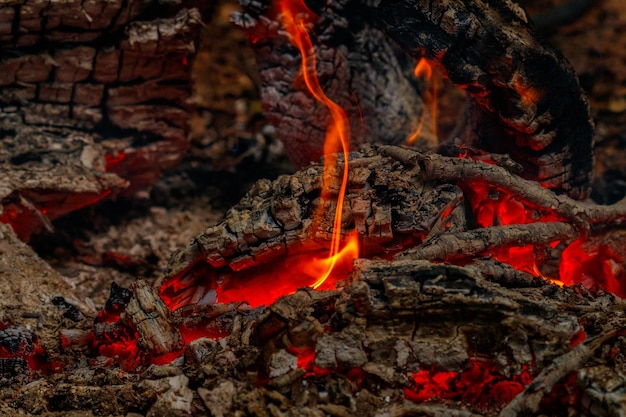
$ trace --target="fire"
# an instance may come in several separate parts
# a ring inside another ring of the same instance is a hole
[[[414,69],[414,76],[418,78],[424,78],[429,84],[430,90],[426,96],[425,99],[430,102],[430,107],[428,110],[430,114],[431,131],[435,138],[437,137],[437,114],[438,110],[437,95],[437,88],[438,88],[432,65],[424,58],[421,58],[416,65]],[[413,144],[422,132],[426,117],[423,112],[418,126],[415,131],[406,141],[407,144]]]
[[[585,288],[596,290],[600,288],[611,292],[622,298],[626,298],[626,272],[623,267],[624,261],[611,247],[604,243],[588,242],[583,239],[578,239],[563,251],[559,269],[560,276],[564,284],[569,285],[582,284]]]
[[[186,283],[181,283],[177,280],[171,280],[164,283],[160,290],[160,295],[170,310],[175,310],[186,305],[195,303],[206,304],[240,302],[245,301],[252,307],[270,304],[282,296],[294,293],[300,288],[311,287],[318,289],[331,289],[336,282],[346,278],[352,269],[352,260],[358,256],[358,232],[353,232],[348,237],[342,250],[332,257],[322,257],[325,252],[290,254],[281,260],[279,273],[275,265],[271,263],[238,271],[235,275],[227,268],[207,271],[202,281],[207,283],[206,287],[200,284],[189,290]],[[190,291],[196,298],[180,297],[181,292]]]
[[[465,194],[469,196],[470,205],[478,226],[485,228],[492,226],[522,224],[527,224],[539,221],[544,222],[563,221],[560,217],[552,213],[540,211],[518,197],[508,192],[493,187],[486,183],[475,181],[465,187]],[[527,245],[523,246],[499,248],[490,252],[491,256],[514,267],[519,270],[524,271],[536,276],[542,276],[538,266],[538,253],[534,245]]]
[[[425,369],[411,374],[415,383],[414,388],[404,388],[405,397],[416,402],[424,402],[435,398],[452,400],[474,405],[487,410],[499,405],[508,403],[528,385],[534,379],[527,367],[522,367],[519,373],[508,376],[502,374],[496,364],[478,359],[471,359],[466,370],[461,372],[432,369]]]
[[[348,181],[348,156],[350,145],[350,129],[346,113],[340,106],[326,95],[320,85],[316,70],[316,61],[314,48],[306,27],[306,17],[314,16],[302,0],[280,0],[277,5],[282,17],[283,28],[288,32],[291,43],[299,49],[301,56],[301,68],[303,77],[308,90],[315,99],[326,106],[330,113],[332,122],[328,128],[323,150],[324,156],[324,174],[322,200],[327,201],[331,199],[330,190],[334,187],[328,182],[333,180],[334,176],[329,174],[339,167],[337,154],[343,155],[342,179],[337,198],[329,254],[326,260],[314,260],[302,267],[307,270],[319,270],[319,278],[312,284],[312,288],[318,288],[325,282],[339,260],[344,256],[348,255],[354,258],[358,256],[358,239],[354,237],[350,239],[349,248],[340,251],[343,207]],[[320,218],[324,213],[317,213],[315,217]]]

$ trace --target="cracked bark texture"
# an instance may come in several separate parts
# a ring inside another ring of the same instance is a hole
[[[22,239],[26,239],[52,219],[121,191],[131,192],[156,181],[162,171],[177,164],[187,147],[190,87],[190,65],[202,20],[201,11],[208,15],[211,2],[194,9],[194,2],[137,0],[125,1],[60,1],[23,0],[0,3],[0,162],[3,168],[0,174],[1,220],[12,224]]]
[[[350,125],[352,149],[365,142],[380,142],[390,144],[402,144],[419,128],[422,117],[426,117],[422,95],[425,85],[413,75],[414,61],[404,53],[379,30],[358,9],[326,9],[308,26],[315,51],[316,69],[323,91],[346,111]],[[245,13],[234,15],[233,21],[247,30],[255,53],[261,82],[261,94],[268,119],[277,127],[277,132],[292,163],[298,168],[320,160],[329,119],[328,110],[310,94],[302,78],[300,54],[282,30],[276,2],[264,1],[241,1]],[[430,131],[430,123],[423,123],[422,136],[434,140]]]
[[[532,288],[511,286],[506,288],[486,280],[476,268],[436,264],[426,261],[382,261],[358,260],[351,281],[342,290],[324,291],[300,290],[268,306],[251,309],[244,304],[192,306],[175,312],[166,320],[190,331],[217,331],[225,336],[220,341],[201,337],[188,344],[181,359],[167,366],[150,366],[138,375],[105,368],[92,375],[78,368],[64,380],[26,386],[15,401],[24,411],[49,404],[52,410],[94,410],[95,415],[122,414],[131,408],[142,415],[163,415],[176,409],[186,415],[304,416],[353,415],[495,416],[503,409],[506,415],[566,415],[568,405],[576,416],[613,415],[623,410],[624,383],[611,361],[621,359],[610,353],[625,343],[616,333],[624,327],[624,303],[605,293],[580,293],[581,288],[561,288],[545,283]],[[409,393],[431,389],[436,380],[442,389],[447,383],[451,389],[425,403],[409,401]],[[576,390],[576,395],[558,399],[555,406],[552,388]],[[524,373],[529,390],[521,391],[519,380]],[[518,396],[506,391],[517,385]],[[511,409],[523,410],[526,414],[511,414]],[[588,339],[579,344],[582,331]],[[558,376],[565,374],[572,378],[563,380]],[[413,375],[430,375],[428,380]]]
[[[198,302],[215,283],[213,276],[217,273],[222,286],[228,283],[228,276],[258,266],[269,266],[299,254],[308,253],[312,256],[326,257],[332,232],[340,174],[329,173],[332,189],[327,201],[320,198],[323,166],[316,163],[290,176],[285,175],[272,182],[260,180],[239,203],[229,210],[223,221],[199,234],[186,248],[172,255],[168,273],[160,292],[178,299],[182,305]],[[360,153],[352,153],[349,165],[349,184],[344,204],[342,232],[358,231],[362,252],[370,256],[391,254],[416,244],[444,230],[455,231],[465,230],[465,213],[460,189],[456,185],[421,182],[419,167],[405,166],[393,158],[381,156],[376,149],[369,148]],[[182,289],[177,282],[184,282]],[[197,290],[204,287],[204,292]]]
[[[368,34],[376,34],[372,39],[385,52],[389,44],[381,32],[395,41],[405,53],[416,59],[425,58],[438,67],[454,84],[467,91],[471,99],[464,120],[442,149],[446,150],[450,144],[469,146],[490,152],[508,154],[524,168],[523,177],[540,182],[545,187],[578,199],[588,196],[592,167],[593,129],[587,102],[572,68],[559,52],[543,44],[535,37],[529,19],[521,5],[513,0],[481,2],[470,0],[402,0],[386,1],[344,0],[337,2],[310,0],[306,4],[320,16],[313,29],[324,34],[326,18],[343,22],[326,43],[316,45],[320,57],[344,55],[352,72],[371,73],[368,88],[377,90],[378,94],[362,94],[358,106],[376,108],[376,100],[390,95],[400,103],[408,97],[421,96],[420,90],[389,89],[389,80],[403,81],[403,76],[377,65],[391,63],[375,54],[367,63],[343,51],[354,51],[353,39],[362,39]],[[282,137],[293,160],[303,163],[300,148],[309,152],[313,145],[321,150],[321,142],[316,140],[301,148],[303,125],[307,126],[305,132],[319,131],[313,138],[322,136],[326,122],[308,97],[292,85],[296,71],[275,70],[278,63],[289,63],[287,56],[298,56],[293,50],[285,52],[286,38],[276,36],[275,10],[268,7],[269,1],[244,1],[247,13],[238,19],[253,30],[261,71],[270,69],[263,78],[264,100],[279,127],[292,126]],[[384,141],[390,136],[402,141],[402,126],[412,126],[417,115],[389,111],[394,117],[392,128],[363,116],[363,123],[382,127],[383,131],[372,129],[373,134],[362,138],[357,131],[357,140]],[[330,96],[352,91],[358,97],[361,92],[339,77],[324,86]],[[341,65],[332,63],[318,66],[324,77],[329,68],[340,74]],[[306,112],[302,110],[302,103],[311,105]]]

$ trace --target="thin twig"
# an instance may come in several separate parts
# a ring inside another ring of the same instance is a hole
[[[536,223],[524,225],[497,226],[456,233],[443,233],[417,247],[398,254],[395,258],[404,259],[437,260],[449,260],[473,257],[495,248],[522,246],[530,244],[537,245],[545,245],[558,240],[571,239],[577,236],[578,232],[574,226],[568,223],[558,222],[551,223]]]
[[[547,367],[542,370],[536,378],[499,413],[499,417],[516,417],[520,415],[536,415],[541,401],[552,389],[557,382],[570,373],[580,369],[594,354],[604,343],[615,336],[618,332],[610,331],[578,345],[568,352],[557,358]]]
[[[408,149],[384,146],[380,148],[383,153],[409,165],[419,165],[426,180],[448,182],[454,182],[458,184],[474,181],[484,181],[492,185],[506,190],[539,207],[552,212],[582,228],[587,229],[596,224],[620,224],[626,222],[626,198],[610,206],[604,206],[585,201],[578,201],[563,195],[558,195],[548,189],[542,187],[536,182],[524,179],[501,167],[470,159],[450,157],[433,154],[425,155]]]

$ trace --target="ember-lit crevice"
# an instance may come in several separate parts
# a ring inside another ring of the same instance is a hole
[[[537,207],[510,192],[480,181],[474,181],[463,186],[464,194],[468,200],[477,226],[487,228],[492,226],[519,225],[541,222],[554,222],[565,221],[562,217],[548,210]],[[545,259],[545,250],[531,245],[503,247],[491,251],[487,254],[500,261],[511,265],[517,269],[538,276],[542,275],[538,268]],[[551,245],[557,245],[558,241]]]
[[[35,374],[48,374],[59,371],[63,366],[56,361],[49,359],[48,355],[35,332],[18,326],[6,326],[0,323],[0,378],[6,380],[21,380],[21,382],[29,382],[29,379]]]
[[[626,298],[626,272],[624,268],[624,261],[607,243],[591,241],[581,238],[569,245],[562,253],[559,271],[562,282],[567,285],[581,284],[586,288],[593,290],[602,289],[610,292],[622,298]]]

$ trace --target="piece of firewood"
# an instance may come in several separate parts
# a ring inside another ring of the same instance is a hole
[[[49,221],[77,209],[122,192],[132,192],[155,182],[163,170],[176,166],[186,151],[191,88],[191,64],[202,22],[201,12],[211,8],[211,1],[200,9],[189,7],[196,2],[124,1],[79,1],[57,2],[34,0],[23,6],[18,2],[4,2],[0,7],[0,186],[0,221],[10,223],[23,240],[27,240],[33,232],[49,226]]]
[[[432,140],[429,123],[422,123],[426,112],[422,97],[425,89],[424,83],[413,75],[414,61],[370,22],[367,15],[351,9],[342,10],[326,9],[317,17],[311,16],[312,25],[307,25],[315,49],[316,71],[324,92],[346,112],[350,127],[352,148],[356,149],[360,143],[373,142],[396,144],[404,143],[422,124],[422,136]],[[245,13],[234,14],[233,21],[248,32],[256,57],[261,83],[261,94],[267,117],[277,128],[277,134],[285,146],[285,150],[295,167],[299,168],[318,161],[323,154],[323,146],[330,117],[324,105],[314,99],[303,80],[300,55],[282,29],[276,1],[257,1],[241,1]],[[298,8],[297,1],[291,5]]]
[[[186,247],[172,256],[167,277],[161,291],[169,292],[167,282],[184,281],[185,285],[171,290],[189,292],[185,297],[180,293],[176,296],[190,299],[184,304],[198,302],[212,286],[203,277],[207,270],[219,271],[221,283],[227,283],[229,274],[257,266],[272,264],[303,253],[326,257],[333,228],[333,223],[340,178],[338,171],[328,174],[331,191],[328,201],[321,198],[323,165],[317,163],[290,176],[285,175],[272,182],[265,180],[259,181],[240,202],[228,211],[224,220],[201,233]],[[445,231],[461,231],[466,229],[464,208],[459,187],[448,184],[435,185],[421,180],[421,170],[415,166],[406,166],[397,160],[379,155],[375,148],[359,153],[353,153],[349,163],[348,189],[344,204],[342,234],[354,230],[359,233],[362,251],[370,256],[392,254],[423,241],[435,234]],[[206,289],[201,292],[195,284]]]
[[[360,107],[376,108],[378,99],[387,104],[389,95],[399,104],[420,91],[401,88],[402,75],[386,70],[386,65],[398,64],[377,54],[364,61],[361,52],[350,39],[370,39],[386,51],[388,43],[379,31],[389,36],[409,55],[416,59],[425,58],[440,69],[454,84],[467,91],[472,99],[464,120],[442,150],[453,144],[460,144],[494,153],[508,154],[524,168],[522,176],[540,182],[543,186],[578,199],[584,199],[589,193],[592,165],[593,129],[587,102],[572,68],[559,52],[541,43],[534,34],[525,11],[516,1],[481,2],[473,0],[448,1],[400,0],[377,2],[358,0],[327,1],[311,0],[306,3],[318,17],[313,16],[317,55],[330,59],[339,56],[347,62],[343,66],[333,61],[318,68],[325,80],[329,70],[334,76],[323,85],[328,95],[339,97],[347,91],[358,97]],[[318,147],[317,156],[321,151],[321,142],[328,118],[304,89],[292,86],[298,70],[298,53],[279,32],[280,17],[274,2],[267,0],[243,1],[246,13],[238,18],[253,34],[263,81],[263,98],[293,159],[300,164],[309,160],[303,159],[301,149],[310,152],[312,147]],[[373,135],[363,138],[357,128],[355,143],[362,141],[385,141],[389,134],[398,142],[409,136],[396,125],[413,126],[416,116],[409,112],[388,109],[384,118],[393,113],[393,127],[389,128],[364,113],[360,119],[365,126],[380,126],[381,130],[372,129]],[[378,94],[363,94],[340,76],[342,67],[354,68],[351,72],[370,74],[371,86]],[[325,38],[328,21],[341,22],[332,32],[336,36]],[[397,87],[393,88],[381,79],[393,80]],[[281,68],[284,63],[291,63],[289,72]],[[347,102],[348,115],[352,114],[353,105]],[[346,105],[346,100],[338,100],[339,104]]]
[[[170,312],[161,299],[154,288],[142,280],[138,280],[132,287],[133,295],[125,310],[125,318],[136,328],[139,335],[138,346],[144,354],[154,357],[179,350],[185,345],[177,327],[173,325]]]

